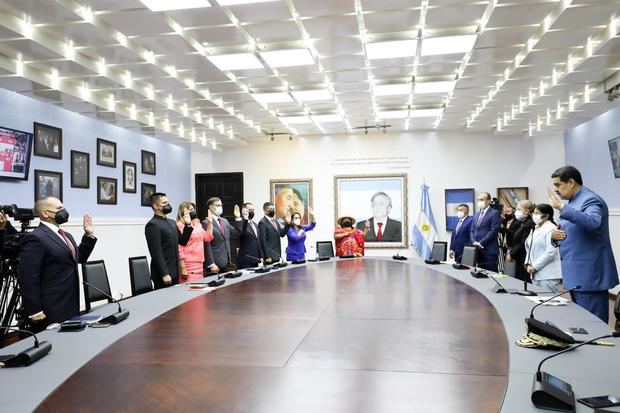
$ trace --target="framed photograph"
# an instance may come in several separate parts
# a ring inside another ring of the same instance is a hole
[[[301,179],[276,179],[270,180],[270,187],[271,199],[275,206],[276,213],[276,217],[283,222],[288,212],[292,215],[295,211],[300,214],[302,218],[302,225],[307,225],[310,221],[308,209],[313,207],[313,196],[312,179],[307,178]]]
[[[59,172],[40,170],[35,170],[35,202],[46,197],[55,197],[62,201],[63,197],[63,174]]]
[[[141,186],[141,206],[151,207],[150,199],[152,194],[156,192],[156,184],[142,183]]]
[[[117,205],[117,178],[101,177],[97,177],[97,203],[102,204]]]
[[[136,170],[137,166],[136,163],[125,161],[123,161],[123,192],[130,193],[137,193],[136,176]]]
[[[457,216],[457,209],[459,205],[466,204],[469,208],[469,215],[472,217],[475,211],[474,207],[475,203],[475,190],[472,188],[467,188],[463,189],[445,189],[445,205],[446,227],[446,231],[453,231],[458,223],[459,219]]]
[[[55,127],[35,122],[34,125],[34,155],[37,156],[46,157],[56,159],[62,159],[62,129]]]
[[[620,136],[609,140],[608,143],[610,154],[612,166],[615,178],[620,178]]]
[[[353,217],[356,221],[355,227],[363,231],[367,220],[370,226],[365,244],[365,248],[408,248],[408,235],[407,214],[408,208],[407,187],[407,174],[383,174],[381,175],[346,175],[334,177],[335,223],[339,217],[346,215]]]
[[[71,188],[79,188],[88,189],[90,186],[89,174],[90,168],[90,153],[82,152],[71,150],[70,154],[71,158]]]
[[[141,165],[143,174],[156,175],[156,154],[148,151],[142,150],[141,153]]]
[[[527,200],[529,197],[529,191],[528,187],[509,187],[505,188],[497,188],[497,197],[499,204],[506,206],[511,206],[512,208],[516,208],[518,202],[522,200]]]
[[[115,168],[116,166],[116,143],[114,142],[98,138],[97,141],[97,165],[105,166]]]

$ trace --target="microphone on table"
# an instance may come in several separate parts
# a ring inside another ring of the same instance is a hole
[[[243,272],[236,270],[238,271],[233,270],[218,274],[218,279],[210,282],[207,284],[211,287],[222,286],[225,282],[224,278],[237,278],[241,276]],[[224,258],[226,262],[234,268],[236,268],[236,265],[229,261],[227,257],[225,258],[222,256],[222,252],[214,258]]]
[[[394,255],[391,257],[395,260],[404,261],[402,260],[407,260],[408,258],[404,256],[400,255],[400,251],[402,250],[398,249],[396,255]]]
[[[480,279],[489,277],[488,270],[480,268],[478,268],[480,265],[495,264],[498,262],[494,261],[491,262],[476,263],[475,262],[473,270],[469,273],[473,276],[472,277]]]
[[[82,281],[83,284],[87,286],[96,290],[117,304],[118,308],[118,311],[98,321],[101,325],[106,323],[113,324],[117,324],[121,322],[126,319],[130,315],[130,311],[127,309],[122,309],[119,301],[109,294],[97,287],[92,284],[85,281]]]
[[[272,268],[272,266],[268,265],[266,266],[259,267],[255,269],[254,268],[254,273],[265,273],[269,272]],[[260,262],[261,260],[262,259],[248,254],[245,254],[245,257],[254,259]]]
[[[566,293],[568,293],[581,288],[580,284],[568,290],[559,293],[549,298],[542,301],[534,306],[531,310],[529,318],[525,319],[528,330],[533,333],[556,340],[571,344],[575,344],[575,339],[571,336],[563,331],[559,328],[548,321],[543,322],[534,318],[534,310],[538,307]]]
[[[15,355],[0,355],[0,367],[19,367],[28,366],[39,360],[50,352],[52,348],[52,344],[47,341],[39,342],[37,336],[33,332],[16,328],[11,326],[0,325],[0,329],[6,330],[10,330],[31,335],[34,339],[34,346],[26,349]]]
[[[267,246],[266,247],[266,248],[278,256],[278,262],[272,264],[272,268],[283,268],[287,266],[288,264],[287,262],[283,261],[282,260],[281,254],[280,254],[274,250]]]
[[[454,269],[462,270],[469,269],[469,267],[458,262],[456,262],[456,260],[461,259],[463,255],[464,254],[458,255],[460,256],[455,257],[455,263],[451,264]]]
[[[534,405],[538,408],[560,411],[575,412],[575,400],[572,386],[568,383],[548,373],[541,370],[542,365],[548,360],[563,354],[574,350],[584,345],[595,343],[598,340],[611,337],[615,338],[620,337],[620,332],[615,332],[594,338],[558,352],[545,358],[539,363],[534,379],[532,390],[531,399]]]

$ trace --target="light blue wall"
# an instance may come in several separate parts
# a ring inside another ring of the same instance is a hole
[[[31,207],[34,202],[34,169],[63,172],[63,202],[74,218],[88,211],[94,217],[117,218],[128,218],[147,217],[153,215],[150,208],[140,206],[140,186],[142,182],[155,184],[158,191],[166,192],[176,212],[176,206],[182,201],[189,199],[191,190],[190,149],[186,148],[123,129],[7,90],[0,89],[0,126],[33,133],[33,122],[38,122],[62,128],[63,132],[62,160],[32,156],[28,181],[10,181],[0,180],[0,204],[10,204],[15,203],[20,207]],[[90,189],[70,188],[70,150],[75,150],[90,153]],[[117,205],[98,205],[96,201],[96,186],[97,176],[116,178],[118,183],[118,192]],[[96,165],[96,145],[97,137],[117,142],[117,167],[113,168]],[[137,194],[122,193],[122,161],[130,161],[137,164]],[[156,175],[141,175],[141,149],[156,153]]]
[[[620,106],[591,120],[565,132],[565,153],[566,163],[574,166],[580,170],[585,184],[604,198],[610,208],[620,208],[620,178],[616,179],[613,172],[608,145],[608,141],[620,135]]]

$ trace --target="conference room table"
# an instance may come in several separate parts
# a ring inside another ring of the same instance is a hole
[[[295,265],[262,274],[248,272],[218,288],[193,291],[183,284],[123,300],[121,305],[131,311],[131,316],[120,324],[76,332],[45,331],[37,336],[52,343],[53,351],[30,367],[0,369],[0,412],[160,412],[400,412],[541,412],[530,401],[533,378],[539,362],[555,351],[519,347],[514,343],[526,332],[524,321],[535,303],[519,295],[494,293],[494,280],[473,278],[469,271],[457,270],[448,264],[428,265],[418,260],[396,261],[386,258],[339,259]],[[572,384],[576,398],[620,393],[620,342],[615,346],[584,346],[548,361],[542,369]],[[572,302],[564,306],[540,306],[535,313],[537,319],[549,320],[564,330],[570,327],[584,327],[589,334],[577,338],[583,340],[612,332],[611,328]],[[0,350],[0,354],[14,353],[33,345],[31,337]],[[94,308],[93,314],[107,315],[117,310],[113,303]],[[504,277],[499,281],[508,288],[522,288],[522,282]],[[577,403],[577,412],[592,412],[590,408]]]

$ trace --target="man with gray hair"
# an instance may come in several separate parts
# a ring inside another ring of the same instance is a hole
[[[373,212],[373,217],[368,219],[366,222],[362,221],[357,223],[356,228],[363,232],[367,221],[370,227],[367,235],[364,240],[367,242],[402,242],[402,226],[401,221],[390,219],[388,216],[392,208],[392,201],[389,195],[382,191],[374,193],[371,199],[371,208]]]

